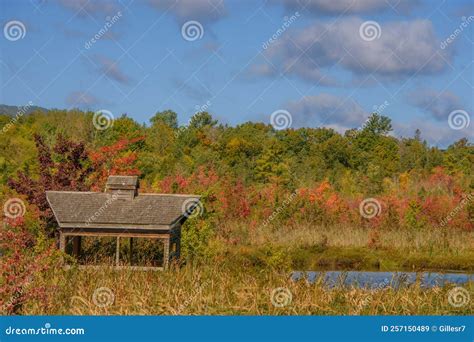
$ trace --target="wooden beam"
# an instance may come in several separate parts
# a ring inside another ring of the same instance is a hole
[[[178,259],[180,258],[181,238],[179,236],[176,240],[176,255],[175,253],[176,259]]]
[[[66,235],[64,235],[64,234],[60,232],[59,235],[59,247],[62,252],[65,252],[66,246]]]
[[[148,224],[144,225],[134,224],[121,224],[118,226],[112,223],[110,224],[83,223],[78,222],[74,223],[65,223],[61,224],[60,229],[77,229],[92,230],[96,229],[107,230],[125,229],[129,230],[130,229],[160,231],[164,231],[162,232],[168,231],[174,226],[170,225],[153,225]]]
[[[73,255],[77,258],[79,258],[80,253],[81,249],[81,236],[74,236],[73,239]]]
[[[164,239],[164,244],[163,263],[163,267],[166,271],[168,269],[169,265],[169,261],[170,243],[170,239],[168,238],[169,239]]]
[[[116,242],[116,266],[120,266],[120,237],[117,237]]]
[[[108,237],[136,237],[160,239],[169,239],[170,234],[155,234],[148,233],[126,232],[117,233],[111,232],[88,232],[82,231],[76,230],[78,231],[73,231],[61,230],[62,234],[66,236],[85,236]]]
[[[62,253],[65,253],[66,245],[66,236],[60,232],[59,233],[59,248]],[[60,263],[64,265],[65,263],[64,257],[61,255],[60,259]]]
[[[132,265],[133,251],[133,237],[130,237],[130,243],[129,254],[129,258],[130,266]]]
[[[76,265],[78,266],[65,265],[62,269],[69,270],[74,268],[81,269],[92,269],[101,270],[108,269],[120,271],[121,270],[147,271],[163,271],[163,267],[138,266],[123,266],[93,265]]]

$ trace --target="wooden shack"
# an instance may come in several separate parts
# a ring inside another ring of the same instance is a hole
[[[181,226],[197,207],[200,207],[199,196],[193,195],[139,193],[139,184],[137,176],[110,176],[106,182],[105,192],[46,191],[46,196],[59,227],[59,248],[65,252],[68,240],[72,239],[73,250],[72,254],[78,257],[81,250],[81,238],[89,236],[102,237],[116,237],[115,267],[131,267],[131,265],[120,265],[120,239],[130,239],[130,257],[133,253],[133,238],[143,238],[156,239],[163,242],[163,266],[156,269],[167,269],[171,260],[179,258],[180,252]],[[138,266],[133,268],[146,268]]]

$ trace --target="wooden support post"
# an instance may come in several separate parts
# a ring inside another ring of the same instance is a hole
[[[164,270],[167,270],[169,266],[169,259],[170,243],[170,239],[169,237],[164,239],[164,243],[163,262],[163,266]]]
[[[66,247],[66,236],[61,232],[59,232],[59,248],[62,253],[65,253]],[[61,255],[60,260],[61,264],[64,265],[65,263],[64,257],[62,256]]]
[[[81,236],[74,236],[73,239],[73,255],[77,258],[79,258],[80,253],[81,249]]]
[[[65,252],[66,248],[66,236],[62,233],[60,231],[59,236],[59,247],[62,252]]]
[[[176,238],[176,259],[178,259],[180,258],[181,240],[181,226],[179,226],[177,231]]]
[[[181,242],[180,244],[181,239],[179,235],[176,240],[176,252],[175,256],[177,260],[178,259],[180,258],[180,248]]]
[[[116,266],[119,266],[120,260],[120,237],[117,237],[116,244]]]
[[[130,242],[129,255],[129,259],[130,259],[129,261],[131,267],[132,265],[133,249],[133,237],[130,237]]]

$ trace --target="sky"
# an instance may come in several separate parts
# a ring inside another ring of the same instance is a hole
[[[0,104],[24,106],[29,103],[47,108],[92,110],[107,110],[116,118],[125,113],[140,123],[146,123],[158,111],[171,109],[177,112],[180,124],[184,124],[198,111],[208,111],[222,124],[236,125],[250,120],[272,124],[275,128],[330,127],[342,133],[347,129],[362,127],[368,116],[374,111],[392,118],[395,137],[412,137],[417,128],[430,144],[444,147],[463,137],[474,139],[473,104],[473,76],[474,8],[472,1],[373,0],[269,0],[265,1],[227,0],[0,0],[0,18],[3,34],[0,38]]]

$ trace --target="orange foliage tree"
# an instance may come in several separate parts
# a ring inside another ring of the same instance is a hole
[[[96,151],[91,151],[89,155],[92,163],[93,172],[90,178],[92,186],[92,190],[99,191],[103,189],[109,175],[140,175],[140,170],[136,167],[136,163],[138,156],[136,151],[131,150],[134,144],[144,141],[144,136],[132,139],[122,138],[110,146],[105,146],[100,148]]]

